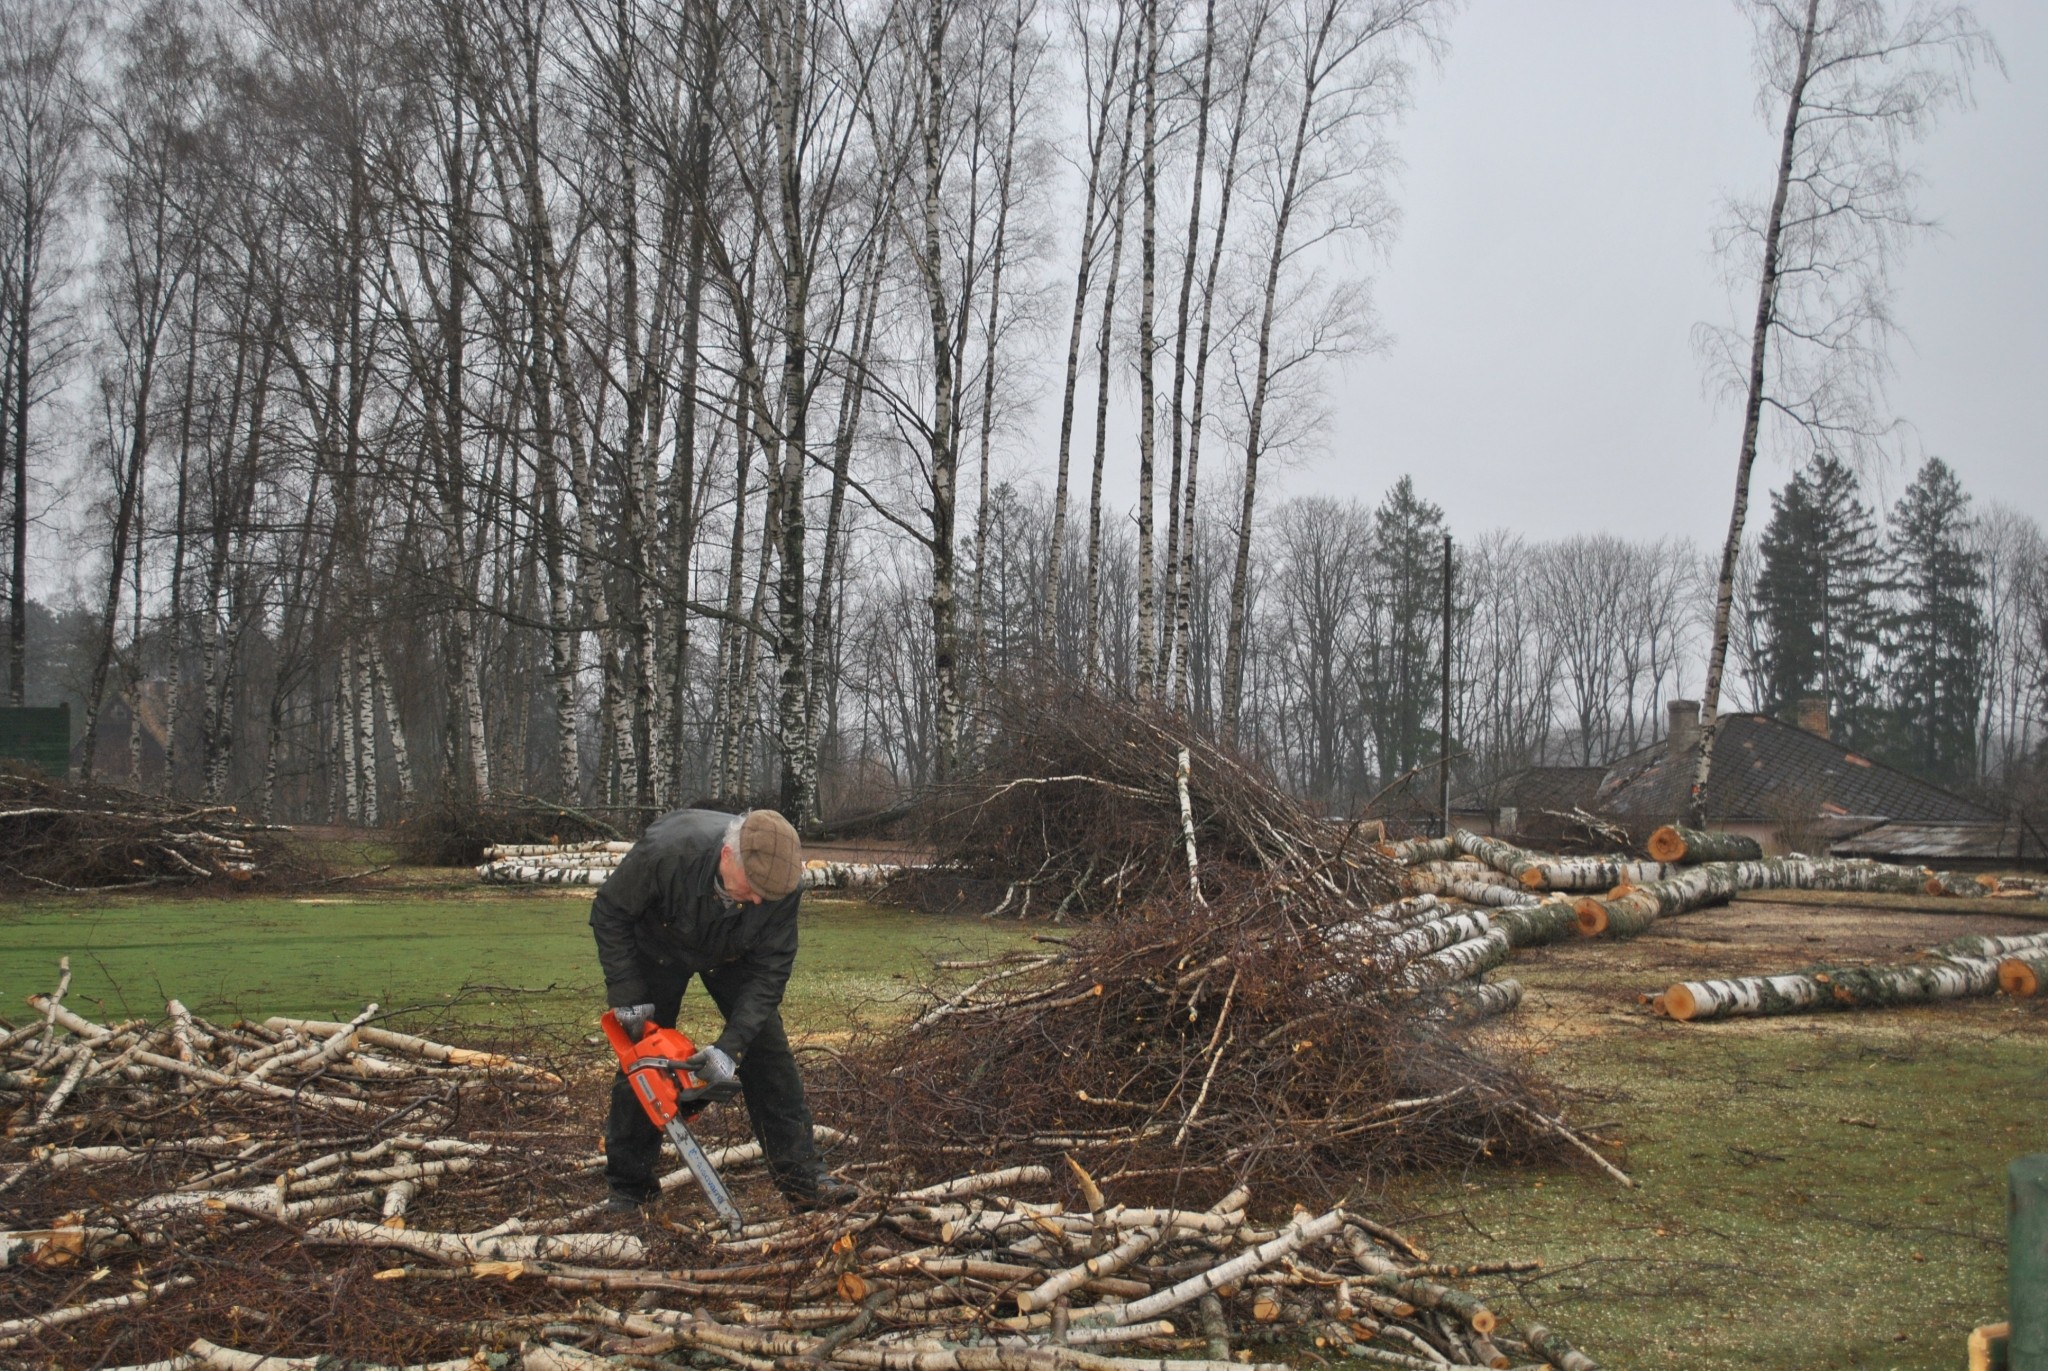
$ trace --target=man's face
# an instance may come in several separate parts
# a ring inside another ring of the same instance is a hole
[[[763,902],[764,898],[749,883],[738,855],[733,847],[727,845],[721,849],[719,864],[719,879],[723,894],[729,899],[739,903],[756,904]]]

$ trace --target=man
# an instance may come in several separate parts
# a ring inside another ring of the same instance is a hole
[[[774,1182],[796,1209],[847,1202],[857,1194],[853,1187],[826,1174],[815,1145],[804,1089],[778,1011],[797,950],[797,918],[803,863],[798,834],[780,814],[760,809],[737,816],[707,810],[680,810],[653,822],[597,892],[590,918],[606,983],[607,1002],[630,1037],[637,1039],[648,1022],[672,1028],[690,976],[697,975],[726,1021],[719,1037],[687,1060],[684,1067],[711,1086],[713,1099],[741,1093]],[[607,1173],[613,1210],[636,1210],[660,1195],[656,1172],[664,1136],[645,1116],[622,1070],[614,1080],[606,1129]]]

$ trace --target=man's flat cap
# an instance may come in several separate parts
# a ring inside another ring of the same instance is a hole
[[[778,900],[798,888],[802,878],[804,863],[799,837],[792,825],[780,814],[772,810],[756,809],[746,813],[741,821],[738,842],[738,855],[749,886],[767,900]]]

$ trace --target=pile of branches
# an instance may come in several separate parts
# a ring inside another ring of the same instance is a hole
[[[1472,1282],[1534,1270],[1526,1260],[1447,1267],[1365,1214],[1336,1205],[1264,1222],[1247,1189],[1211,1185],[1186,1204],[1136,1208],[1079,1164],[959,1174],[913,1188],[888,1164],[869,1165],[862,1198],[839,1211],[791,1216],[767,1199],[756,1144],[708,1149],[758,1223],[728,1236],[679,1167],[653,1220],[607,1215],[590,1134],[608,1073],[456,1046],[380,1028],[374,1005],[346,1025],[281,1018],[217,1024],[172,1002],[161,1022],[98,1022],[64,1005],[62,982],[24,1024],[0,1032],[0,1111],[12,1112],[0,1159],[0,1360],[45,1365],[155,1365],[202,1371],[307,1371],[344,1362],[356,1367],[682,1368],[701,1354],[755,1368],[792,1362],[873,1371],[1182,1371],[1278,1371],[1311,1346],[1400,1367],[1545,1365],[1591,1371],[1594,1363],[1542,1326],[1510,1327]]]
[[[1431,899],[1362,911],[1318,880],[1330,869],[1295,863],[1271,874],[1224,869],[1204,877],[1205,904],[1156,907],[1046,941],[1048,951],[949,966],[982,974],[962,991],[935,994],[909,1030],[851,1050],[840,1079],[820,1078],[836,1114],[924,1174],[941,1174],[969,1157],[1038,1162],[1068,1152],[1144,1195],[1173,1199],[1180,1185],[1238,1181],[1324,1199],[1407,1169],[1465,1165],[1483,1157],[1593,1149],[1562,1123],[1532,1080],[1498,1050],[1470,1044],[1460,1021],[1511,1004],[1518,987],[1475,985],[1470,978],[1507,958],[1512,939],[1481,916],[1460,920]]]
[[[314,878],[319,869],[284,829],[240,821],[231,805],[197,805],[106,785],[50,779],[39,774],[0,769],[0,892],[77,891],[166,886],[202,886],[219,891],[251,884],[274,886]]]
[[[927,805],[926,836],[942,871],[1000,886],[1002,912],[1076,918],[1141,909],[1161,901],[1190,902],[1192,853],[1199,850],[1204,872],[1222,867],[1269,873],[1303,861],[1315,863],[1338,891],[1364,905],[1380,903],[1397,893],[1397,868],[1373,850],[1361,828],[1312,816],[1247,759],[1197,734],[1183,719],[1063,684],[1041,692],[1012,694],[992,702],[991,742],[974,776],[937,790]]]
[[[631,837],[597,816],[529,797],[499,795],[483,801],[448,796],[406,817],[394,832],[400,859],[408,865],[447,867],[476,866],[487,860],[487,850],[498,845],[574,845],[622,840]]]

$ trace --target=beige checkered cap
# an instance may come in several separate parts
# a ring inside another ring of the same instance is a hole
[[[738,842],[738,855],[749,885],[767,900],[778,900],[797,888],[801,881],[804,865],[799,837],[792,825],[780,814],[772,810],[756,809],[746,813],[741,821]]]

